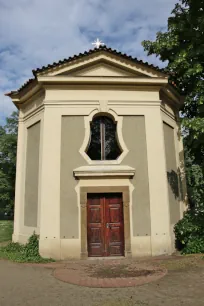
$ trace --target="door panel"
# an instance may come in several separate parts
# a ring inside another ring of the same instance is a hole
[[[108,244],[108,256],[123,256],[124,254],[124,230],[123,215],[123,211],[122,196],[113,194],[111,197],[109,195],[106,199],[106,222],[109,224],[107,246]]]
[[[88,194],[87,216],[88,236],[88,256],[124,256],[124,232],[123,211],[122,194]]]
[[[92,197],[88,198],[88,202],[87,221],[88,227],[87,231],[88,239],[88,255],[91,256],[103,256],[104,248],[104,243],[103,238],[104,238],[103,217],[103,199],[98,195],[92,195]]]
[[[113,207],[113,204],[111,208],[111,206],[108,207],[109,211],[109,222],[112,223],[120,223],[121,221],[121,208],[119,207]]]

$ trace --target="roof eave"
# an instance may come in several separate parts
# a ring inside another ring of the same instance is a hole
[[[19,92],[18,94],[18,91],[13,91],[9,92],[4,94],[4,95],[9,97],[13,99],[14,97],[18,96]]]
[[[178,107],[182,107],[183,103],[184,105],[185,100],[185,96],[180,94],[172,85],[168,83],[167,85],[162,88],[162,90],[164,93],[165,94],[178,105],[180,106]]]
[[[37,83],[33,84],[32,85],[29,89],[29,90],[24,89],[22,92],[15,91],[15,92],[6,93],[5,96],[9,96],[12,100],[12,101],[19,110],[20,106],[21,105],[31,97],[42,88],[41,84]]]

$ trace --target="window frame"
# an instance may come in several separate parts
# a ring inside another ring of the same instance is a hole
[[[122,133],[123,120],[123,116],[119,116],[112,110],[108,110],[108,112],[101,112],[97,109],[94,109],[89,115],[85,115],[84,118],[85,134],[83,142],[79,150],[79,152],[88,165],[117,165],[121,164],[121,163],[128,153],[129,151],[124,141]],[[119,146],[120,146],[121,150],[121,154],[118,158],[117,160],[92,160],[86,153],[91,141],[91,128],[90,124],[96,116],[106,116],[112,118],[112,119],[116,124],[117,122],[116,130],[116,134]]]

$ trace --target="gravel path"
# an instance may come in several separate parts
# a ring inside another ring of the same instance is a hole
[[[33,266],[27,266],[6,261],[0,259],[0,306],[12,306],[16,305],[27,306],[41,306],[39,305],[48,306],[111,306],[138,306],[142,305],[161,306],[161,305],[174,306],[182,305],[203,306],[204,296],[204,267],[186,269],[182,271],[171,271],[163,278],[155,282],[141,286],[131,288],[99,289],[80,287],[59,281],[52,276],[52,269]]]

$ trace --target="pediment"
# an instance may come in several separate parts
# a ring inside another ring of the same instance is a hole
[[[85,56],[82,58],[76,59],[61,65],[57,65],[53,68],[47,71],[46,70],[41,73],[41,75],[54,76],[84,77],[138,77],[142,78],[147,77],[151,77],[155,78],[157,77],[161,77],[161,73],[144,65],[139,64],[127,59],[121,59],[121,57],[115,56],[111,56],[105,53],[100,54],[95,54],[91,56]]]
[[[74,71],[67,71],[59,75],[75,76],[78,77],[76,76],[92,77],[133,77],[137,76],[141,78],[142,74],[138,72],[132,72],[125,69],[124,68],[122,69],[113,65],[102,62],[101,63],[97,63],[95,64],[89,65],[86,67],[82,67]]]

